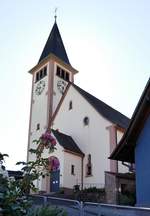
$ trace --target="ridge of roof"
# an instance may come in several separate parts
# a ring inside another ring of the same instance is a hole
[[[129,123],[130,119],[121,113],[105,103],[89,93],[82,89],[78,86],[73,83],[72,84],[79,93],[94,107],[97,111],[99,113],[104,117],[109,120],[113,122],[115,124],[125,129],[126,129]]]
[[[41,55],[39,60],[38,63],[39,63],[44,59],[51,53],[53,54],[65,62],[66,64],[71,65],[64,46],[63,41],[60,34],[58,27],[56,22],[55,22],[50,33],[48,38]]]
[[[57,130],[51,129],[52,132],[58,141],[61,146],[65,149],[80,155],[84,156],[84,154],[80,149],[71,136],[65,134],[60,132]]]

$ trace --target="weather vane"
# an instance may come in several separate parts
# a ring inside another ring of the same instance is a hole
[[[54,19],[55,17],[55,21],[56,23],[57,15],[57,9],[59,8],[55,8],[55,14]]]

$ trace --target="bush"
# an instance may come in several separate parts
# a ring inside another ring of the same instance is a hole
[[[50,172],[49,167],[58,168],[58,163],[53,167],[53,163],[48,159],[50,158],[42,158],[42,154],[44,150],[44,148],[49,148],[49,153],[53,152],[55,149],[56,141],[51,135],[49,130],[48,130],[37,140],[32,141],[37,145],[35,149],[30,149],[29,152],[36,155],[36,159],[35,161],[23,162],[18,162],[17,165],[23,165],[22,172],[23,174],[21,179],[16,179],[16,180],[9,177],[4,165],[4,158],[9,155],[0,153],[0,210],[2,211],[3,215],[4,216],[27,216],[28,211],[29,212],[32,205],[28,198],[29,191],[33,191],[36,192],[37,190],[33,182],[38,179],[42,176],[43,177],[46,175],[50,175]],[[62,210],[58,209],[51,209],[48,207],[43,207],[35,210],[34,209],[35,213],[34,215],[32,211],[32,215],[40,216],[41,215],[60,216],[64,216],[65,214]]]
[[[104,193],[105,191],[105,189],[103,188],[89,187],[91,188],[85,188],[83,191],[83,192],[88,193]]]
[[[123,194],[119,193],[119,204],[122,205],[129,205],[134,206],[136,202],[135,194],[129,193]]]
[[[74,192],[76,192],[80,191],[80,185],[74,185],[73,189],[74,187]]]
[[[27,216],[67,216],[67,213],[62,209],[57,207],[53,207],[53,208],[48,206],[45,206],[41,207],[32,209],[28,212]]]
[[[78,201],[89,202],[105,202],[105,190],[104,188],[100,188],[92,187],[90,188],[85,188],[84,190],[76,192],[75,195],[75,199],[80,200]]]

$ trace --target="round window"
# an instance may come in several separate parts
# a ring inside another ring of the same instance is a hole
[[[88,125],[89,125],[89,117],[84,117],[83,122],[85,126]]]

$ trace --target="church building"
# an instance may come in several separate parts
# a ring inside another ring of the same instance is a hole
[[[61,188],[73,189],[74,185],[79,185],[80,189],[92,187],[103,188],[110,184],[109,192],[111,190],[116,191],[115,181],[112,187],[112,178],[114,179],[118,173],[129,173],[129,167],[120,162],[107,159],[117,145],[121,138],[129,123],[129,119],[124,115],[119,112],[81,88],[74,83],[74,76],[76,76],[78,72],[71,64],[67,55],[56,21],[55,21],[42,53],[37,64],[29,72],[32,76],[32,84],[31,103],[28,142],[28,150],[35,147],[33,140],[37,139],[49,128],[51,128],[51,132],[57,141],[56,148],[58,149],[51,153],[44,151],[44,158],[52,157],[57,159],[60,165],[58,169],[51,173],[51,177],[41,178],[37,183],[37,187],[46,193],[57,191]],[[35,160],[34,155],[28,152],[27,159],[28,161]]]

